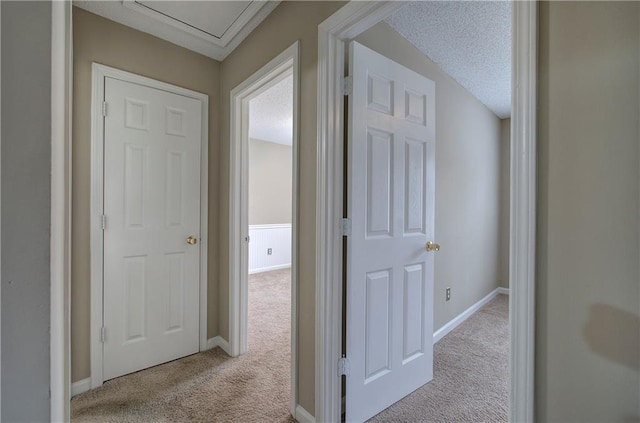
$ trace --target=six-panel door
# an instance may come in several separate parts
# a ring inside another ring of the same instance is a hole
[[[199,244],[187,244],[187,237],[200,237],[200,185],[201,101],[168,92],[111,78],[105,78],[105,97],[107,108],[104,129],[104,213],[106,217],[104,236],[104,315],[105,334],[103,367],[105,380],[155,365],[197,352],[199,347]]]
[[[349,98],[348,172],[348,214],[352,221],[352,234],[347,239],[347,355],[350,365],[346,388],[346,417],[349,422],[364,421],[431,380],[433,373],[433,253],[426,252],[425,243],[432,238],[434,229],[435,89],[433,82],[353,41],[350,47],[350,74],[353,78],[353,92]]]

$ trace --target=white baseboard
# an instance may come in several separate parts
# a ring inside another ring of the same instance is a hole
[[[259,273],[276,270],[282,269],[289,268],[291,267],[291,263],[285,263],[287,264],[278,265],[267,267],[253,269],[249,270],[249,274],[254,274]]]
[[[509,295],[510,293],[510,292],[509,288],[499,287],[498,289],[497,287],[498,294]]]
[[[80,380],[71,384],[71,397],[72,397],[87,391],[91,389],[91,378],[87,378]]]
[[[296,404],[295,415],[294,417],[297,422],[302,423],[315,423],[315,417],[311,415],[308,411],[298,404],[297,406]]]
[[[207,350],[219,347],[228,355],[232,355],[230,353],[231,349],[228,341],[221,337],[221,336],[217,336],[207,340]]]
[[[474,313],[498,295],[504,293],[508,295],[509,289],[500,287],[494,290],[450,321],[434,333],[433,338],[433,342],[434,344],[460,325]]]

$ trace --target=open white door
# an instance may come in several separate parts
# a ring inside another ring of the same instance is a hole
[[[201,102],[195,99],[144,86],[107,77],[105,81],[104,156],[104,320],[103,368],[105,380],[198,352],[199,347],[200,196]]]
[[[349,99],[348,171],[348,214],[352,222],[352,233],[347,239],[347,329],[346,350],[350,371],[346,379],[346,422],[363,422],[431,380],[433,376],[433,252],[427,251],[426,244],[434,235],[435,119],[435,85],[432,81],[353,41],[350,45],[350,75],[353,79],[353,89]]]

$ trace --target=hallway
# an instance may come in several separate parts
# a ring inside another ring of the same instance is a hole
[[[230,358],[219,348],[192,355],[181,359],[108,381],[101,387],[77,396],[71,400],[72,422],[174,422],[178,421],[223,422],[239,421],[246,422],[294,422],[289,412],[290,364],[290,268],[251,275],[249,279],[249,353],[236,358]]]

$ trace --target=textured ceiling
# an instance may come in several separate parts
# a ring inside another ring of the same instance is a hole
[[[289,76],[259,95],[252,99],[249,104],[249,137],[255,139],[287,145],[292,145],[293,117],[293,76]]]
[[[385,21],[445,71],[500,118],[510,117],[511,111],[511,1],[416,1],[409,3],[389,17]]]

